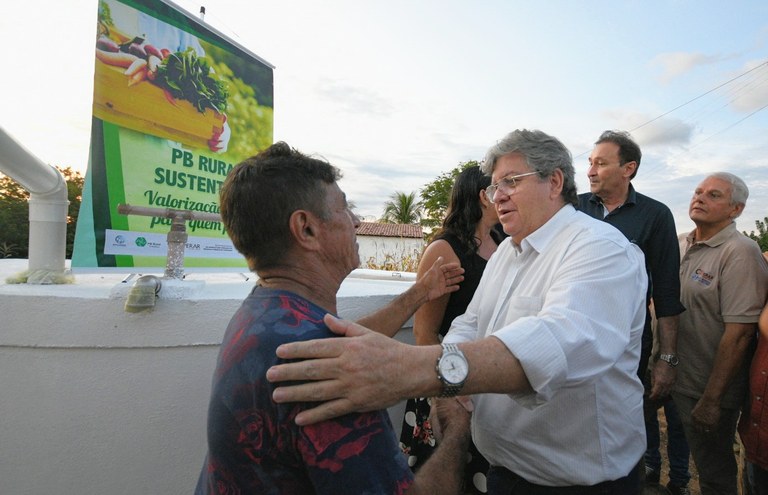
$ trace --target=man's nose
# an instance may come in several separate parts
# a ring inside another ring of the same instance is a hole
[[[509,198],[510,194],[510,193],[506,192],[504,188],[502,187],[498,187],[494,193],[493,200],[494,204],[498,204]]]

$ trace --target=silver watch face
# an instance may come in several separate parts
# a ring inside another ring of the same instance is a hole
[[[668,362],[674,366],[676,366],[679,364],[679,360],[678,357],[673,355],[673,356],[670,357]]]
[[[440,372],[443,378],[447,383],[455,385],[463,383],[466,379],[468,375],[468,365],[463,356],[457,353],[448,353],[443,355],[440,361]]]

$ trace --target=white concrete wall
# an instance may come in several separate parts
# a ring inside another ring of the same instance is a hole
[[[205,421],[212,373],[225,324],[254,284],[237,274],[188,276],[205,281],[203,289],[191,291],[184,299],[160,299],[150,313],[125,313],[125,292],[130,284],[119,284],[125,274],[76,276],[76,284],[56,286],[7,285],[4,278],[24,268],[22,264],[0,259],[0,494],[192,494],[205,454]],[[370,312],[407,288],[413,279],[409,274],[396,274],[392,280],[347,279],[340,290],[339,313],[353,319]],[[402,405],[389,410],[399,434]],[[403,340],[412,341],[409,327],[398,335]]]
[[[387,237],[363,236],[357,236],[361,266],[366,267],[370,257],[374,259],[377,266],[383,265],[387,255],[391,255],[398,261],[408,256],[415,261],[420,255],[424,247],[423,239],[413,238]]]

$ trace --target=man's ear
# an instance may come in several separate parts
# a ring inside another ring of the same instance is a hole
[[[733,211],[731,212],[730,217],[733,221],[734,220],[739,217],[745,208],[745,204],[735,204],[734,207]]]
[[[557,168],[549,177],[550,189],[550,194],[553,199],[560,196],[562,192],[564,185],[564,177],[563,173],[561,169]]]
[[[289,219],[289,228],[296,244],[304,249],[315,250],[319,244],[318,235],[322,226],[318,217],[311,212],[304,210],[296,210],[291,215]]]
[[[626,163],[621,167],[624,168],[624,174],[622,174],[626,177],[631,177],[636,171],[638,167],[638,165],[636,161],[631,161]]]

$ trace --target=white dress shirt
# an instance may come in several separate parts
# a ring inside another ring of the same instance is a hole
[[[567,204],[544,225],[516,245],[508,237],[491,258],[466,313],[456,318],[443,342],[458,343],[493,336],[500,339],[521,364],[535,393],[474,395],[475,410],[472,420],[472,436],[480,452],[494,465],[503,466],[532,483],[550,486],[589,485],[625,477],[639,461],[646,447],[642,402],[643,386],[636,375],[645,315],[646,276],[643,255],[617,228],[585,215]]]

